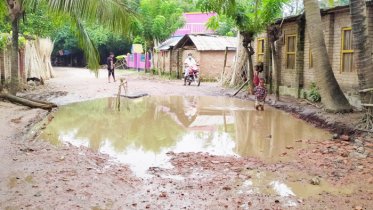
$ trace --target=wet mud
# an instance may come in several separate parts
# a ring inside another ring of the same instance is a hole
[[[289,114],[266,106],[266,112],[254,112],[251,102],[224,98],[172,97],[164,95],[223,95],[222,89],[214,84],[202,84],[203,88],[190,87],[182,89],[180,81],[165,81],[132,76],[127,79],[131,82],[130,91],[134,95],[145,92],[162,95],[130,100],[131,111],[115,112],[115,98],[103,98],[117,93],[117,84],[107,84],[106,73],[99,80],[79,69],[65,70],[56,72],[70,75],[57,78],[48,84],[54,90],[36,92],[32,97],[44,97],[64,106],[52,113],[35,127],[27,136],[23,135],[23,129],[44,117],[44,111],[21,108],[13,109],[0,102],[0,108],[7,112],[0,112],[1,120],[6,127],[0,126],[1,157],[0,184],[0,209],[289,209],[370,209],[373,204],[373,159],[371,139],[367,136],[354,143],[353,132],[340,130],[339,134],[350,134],[350,142],[343,141],[342,136],[330,141],[332,134],[324,130],[316,129],[313,125],[333,130],[329,125],[338,126],[336,118],[320,117],[324,113],[285,104],[280,105],[294,111]],[[309,124],[298,119],[310,115],[312,120]],[[341,128],[354,122],[349,116]],[[316,118],[326,120],[318,123]],[[68,91],[61,95],[57,91]],[[84,101],[80,103],[68,104],[77,101]],[[103,99],[85,101],[98,98]]]
[[[256,112],[250,102],[231,98],[174,96],[150,96],[142,98],[129,100],[129,110],[119,112],[115,110],[115,98],[106,98],[66,105],[50,115],[54,118],[46,127],[43,120],[33,131],[43,130],[38,138],[59,147],[91,148],[88,150],[105,155],[108,166],[104,162],[95,173],[118,174],[110,170],[116,165],[128,165],[126,178],[120,179],[130,186],[136,186],[134,195],[120,201],[116,200],[106,206],[102,204],[90,207],[93,209],[114,209],[124,204],[127,209],[276,209],[318,209],[326,207],[330,209],[351,209],[362,206],[366,208],[373,204],[373,195],[370,189],[373,187],[372,157],[363,158],[353,155],[356,150],[352,144],[338,140],[331,141],[332,135],[324,130],[318,129],[284,112],[268,107],[265,112]],[[311,180],[316,178],[320,182],[316,185],[311,184]],[[366,153],[370,154],[370,144],[366,143]],[[119,192],[112,192],[115,198]]]

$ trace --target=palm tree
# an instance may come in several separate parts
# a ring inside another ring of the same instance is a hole
[[[350,0],[350,12],[351,16],[352,28],[353,37],[354,59],[356,66],[359,82],[359,88],[362,90],[366,89],[373,88],[373,65],[371,53],[371,49],[369,41],[368,22],[366,4],[365,0]],[[365,93],[361,92],[361,102],[364,104],[371,103],[372,98],[371,92]]]
[[[93,70],[97,75],[99,67],[99,52],[87,33],[84,26],[87,24],[98,24],[114,32],[124,35],[129,36],[133,28],[134,20],[139,18],[138,14],[130,8],[128,0],[5,0],[7,5],[10,19],[12,26],[12,44],[11,75],[11,80],[10,93],[16,94],[18,86],[18,53],[19,21],[27,7],[35,7],[39,4],[47,4],[48,6],[49,12],[59,15],[63,15],[72,21],[72,26],[76,28],[76,35],[79,41],[79,46],[85,53],[89,69]]]
[[[238,40],[242,44],[242,48],[237,48],[236,56],[237,60],[233,68],[233,74],[230,83],[231,86],[235,86],[243,80],[246,76],[245,66],[249,59],[249,71],[250,89],[254,89],[253,72],[253,65],[251,57],[255,53],[251,45],[251,44],[256,35],[262,32],[268,24],[273,22],[273,19],[279,15],[284,2],[288,0],[222,0],[216,1],[202,0],[198,0],[197,5],[205,12],[212,11],[216,12],[220,15],[224,15],[228,18],[232,19],[242,38]],[[236,78],[236,77],[241,78],[241,80]],[[243,48],[243,50],[239,50]]]
[[[308,31],[312,31],[312,33],[309,33],[311,47],[314,57],[318,62],[315,62],[315,75],[319,86],[323,104],[326,111],[331,112],[351,112],[352,110],[350,105],[347,99],[343,93],[337,81],[333,72],[332,67],[328,58],[327,51],[322,29],[323,25],[321,19],[320,9],[319,7],[318,0],[304,0],[304,4],[305,8]]]

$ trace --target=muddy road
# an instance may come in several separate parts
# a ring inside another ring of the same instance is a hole
[[[121,99],[122,112],[115,111],[116,98],[119,82],[108,83],[106,71],[101,71],[97,80],[88,70],[72,68],[56,68],[57,78],[47,81],[44,87],[31,88],[19,95],[50,101],[61,106],[50,113],[43,110],[31,109],[0,101],[0,168],[0,209],[373,209],[373,143],[369,137],[335,135],[297,118],[291,114],[269,107],[263,112],[254,111],[252,101],[224,97],[235,90],[223,89],[216,83],[203,83],[199,86],[184,87],[182,81],[171,81],[151,76],[140,75],[129,71],[116,71],[117,79],[125,76],[129,85],[129,95],[149,94],[149,96],[136,99]]]

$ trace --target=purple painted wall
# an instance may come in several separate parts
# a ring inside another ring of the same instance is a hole
[[[200,33],[213,33],[214,31],[206,29],[205,23],[208,22],[209,18],[218,14],[216,13],[183,13],[183,17],[187,18],[187,22],[185,26],[178,30],[177,30],[173,36],[182,36],[187,34]]]

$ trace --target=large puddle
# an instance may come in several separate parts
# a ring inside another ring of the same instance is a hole
[[[128,100],[130,110],[126,110],[123,105],[121,112],[117,112],[114,107],[116,98],[107,98],[70,104],[63,106],[53,114],[55,118],[46,128],[38,138],[50,141],[53,145],[60,145],[67,141],[78,146],[83,145],[100,152],[106,153],[116,157],[121,162],[130,164],[135,173],[142,176],[150,166],[160,166],[167,163],[167,157],[166,152],[171,151],[178,152],[207,152],[218,155],[233,155],[251,157],[258,157],[268,162],[289,161],[297,149],[309,147],[309,145],[302,143],[297,143],[296,140],[318,139],[323,140],[331,138],[331,134],[325,131],[314,127],[286,113],[269,107],[263,112],[254,110],[252,102],[237,99],[222,97],[150,96],[142,98]],[[280,157],[283,152],[289,153],[284,157]],[[286,150],[290,145],[295,150]],[[123,98],[122,104],[126,103]]]
[[[296,140],[318,139],[323,140],[331,138],[331,134],[325,131],[314,127],[286,113],[269,107],[263,112],[254,110],[252,102],[237,99],[222,97],[166,96],[148,96],[143,98],[128,100],[130,110],[126,110],[123,105],[121,113],[114,110],[116,98],[106,98],[76,103],[63,106],[53,114],[55,118],[38,137],[48,141],[55,145],[59,145],[69,142],[77,146],[83,145],[100,152],[109,154],[119,161],[130,165],[132,170],[140,177],[151,176],[145,172],[150,167],[172,167],[168,161],[167,151],[172,151],[176,153],[185,152],[207,152],[218,155],[232,155],[252,157],[257,157],[267,162],[290,161],[296,154],[297,149],[310,147],[304,143],[297,143]],[[272,181],[273,189],[278,188],[280,184]],[[284,157],[280,157],[283,152],[289,153]],[[295,150],[286,150],[290,145]],[[256,183],[244,183],[254,185]],[[122,104],[126,103],[123,98]]]

